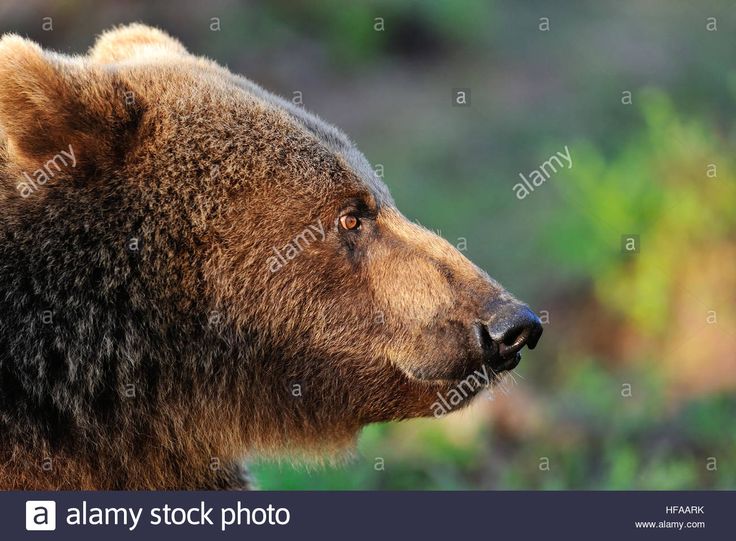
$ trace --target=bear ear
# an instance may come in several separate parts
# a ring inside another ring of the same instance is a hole
[[[109,30],[100,35],[89,52],[89,56],[93,61],[101,63],[113,63],[131,59],[149,54],[164,54],[180,56],[189,55],[185,48],[179,41],[158,29],[138,23],[134,23]]]
[[[118,156],[128,135],[138,122],[140,104],[111,71],[85,64],[83,60],[44,52],[37,44],[15,35],[6,35],[0,41],[0,132],[4,134],[10,159],[24,169],[31,169],[63,151],[75,153],[75,168],[78,161],[86,166],[101,167],[104,160]]]

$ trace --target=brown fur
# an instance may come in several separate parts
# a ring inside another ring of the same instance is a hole
[[[7,488],[232,488],[248,486],[240,464],[249,454],[332,454],[349,445],[366,423],[431,415],[436,395],[482,364],[467,326],[493,317],[487,301],[513,298],[444,240],[403,218],[363,157],[340,131],[208,60],[191,56],[178,41],[155,29],[134,24],[104,33],[87,56],[71,58],[42,51],[37,45],[13,35],[0,40],[0,238],[5,317],[0,355],[0,486]],[[18,181],[71,143],[81,162],[74,170],[64,170],[26,199],[18,195]],[[311,224],[322,224],[325,238],[312,243],[276,273],[268,270],[274,247],[283,247]],[[364,216],[360,234],[340,231],[337,219],[349,206]],[[40,326],[37,314],[47,307],[53,312],[53,325]],[[132,237],[143,243],[140,252],[128,253],[125,244]],[[132,399],[124,394],[129,384],[137,391]]]

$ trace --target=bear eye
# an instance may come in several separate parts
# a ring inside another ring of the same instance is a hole
[[[341,216],[339,220],[340,225],[343,229],[348,230],[356,230],[360,227],[361,223],[359,219],[355,216],[351,214],[346,214]]]

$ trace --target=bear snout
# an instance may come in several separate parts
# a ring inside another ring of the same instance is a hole
[[[530,349],[534,349],[538,342],[543,332],[542,324],[538,316],[525,304],[513,301],[500,304],[494,302],[489,322],[478,321],[475,325],[475,333],[482,357],[487,364],[496,372],[500,372],[513,369],[518,365],[521,359],[521,351],[525,345]]]

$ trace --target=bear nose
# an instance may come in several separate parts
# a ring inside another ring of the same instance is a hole
[[[515,302],[493,306],[490,324],[480,324],[478,332],[485,359],[493,369],[501,371],[513,369],[519,362],[521,357],[520,350],[525,346],[532,350],[536,346],[543,331],[541,321],[534,312],[525,305]]]

